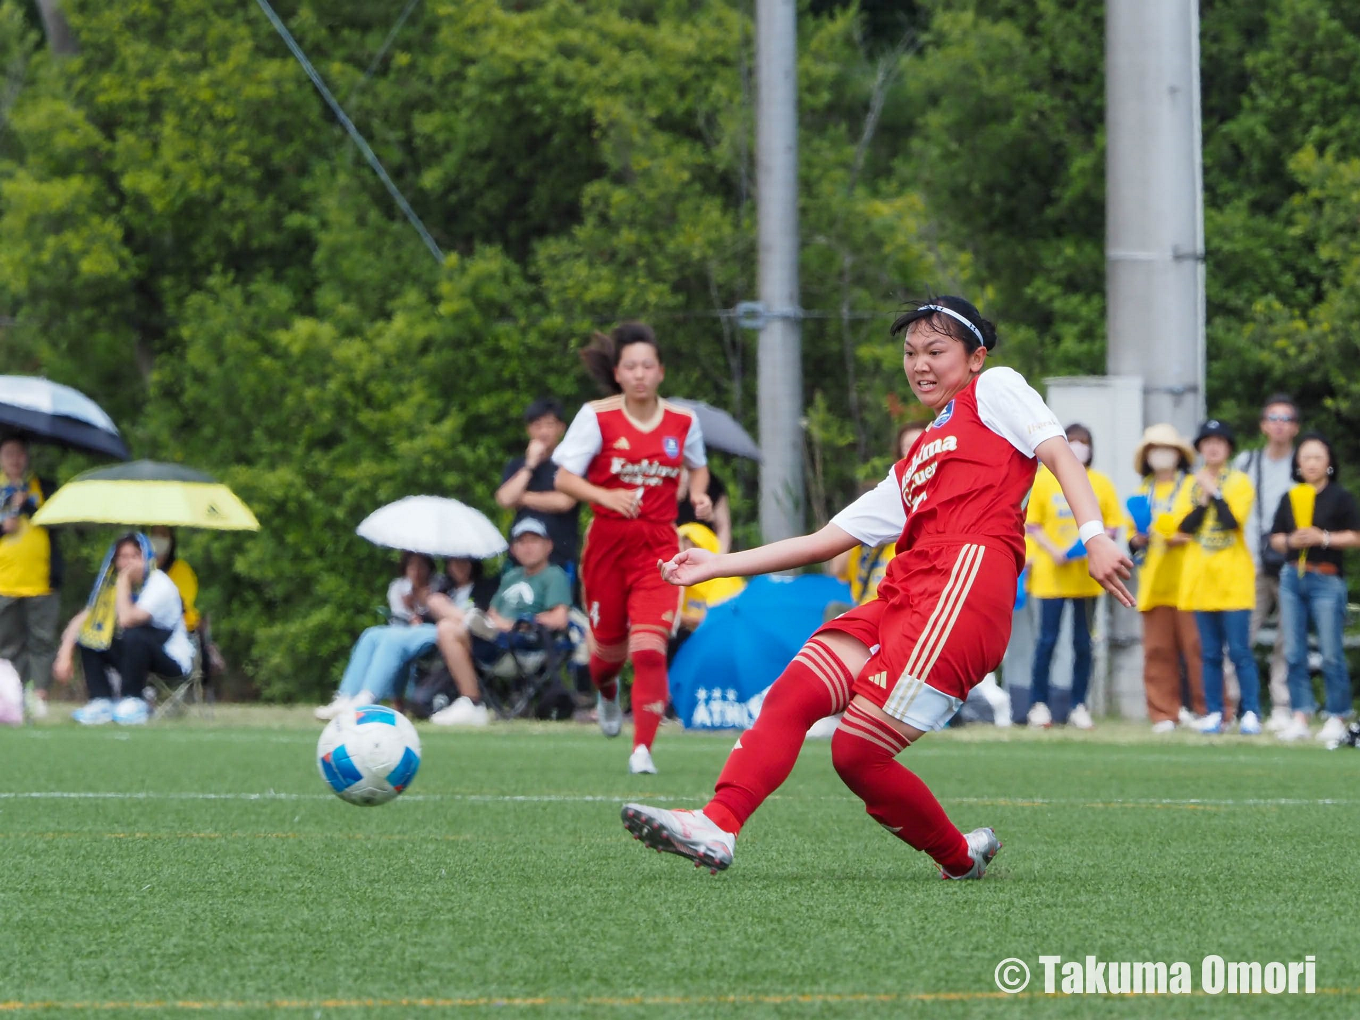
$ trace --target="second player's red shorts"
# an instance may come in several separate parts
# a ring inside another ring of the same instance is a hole
[[[884,595],[825,624],[819,632],[836,631],[851,635],[871,649],[871,656],[855,681],[853,693],[866,697],[894,717],[925,732],[942,728],[960,707],[969,690],[1000,665],[1009,640],[1017,579],[1014,553],[991,546],[952,540],[917,545],[895,559],[897,587],[888,597]]]
[[[590,622],[590,633],[594,647],[603,658],[623,661],[630,628],[646,628],[671,636],[676,627],[684,589],[663,581],[657,562],[669,560],[679,552],[678,535],[674,525],[640,520],[618,520],[596,517],[587,528],[581,559],[583,603]]]

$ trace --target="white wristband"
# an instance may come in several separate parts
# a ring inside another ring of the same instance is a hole
[[[1102,521],[1089,521],[1081,525],[1078,533],[1079,539],[1084,545],[1096,536],[1105,534],[1106,529]]]

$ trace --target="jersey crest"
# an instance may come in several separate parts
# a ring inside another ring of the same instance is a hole
[[[955,404],[955,400],[951,399],[937,417],[926,427],[930,429],[944,428],[953,416]]]

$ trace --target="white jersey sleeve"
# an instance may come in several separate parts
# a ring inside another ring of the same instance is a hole
[[[588,403],[581,407],[564,436],[552,454],[552,462],[578,476],[584,476],[592,460],[602,449],[603,441],[598,419],[594,408]]]
[[[831,523],[836,525],[866,546],[874,547],[899,539],[906,525],[906,516],[900,487],[895,471],[890,469],[887,476],[875,488],[864,494],[833,517]]]
[[[1004,438],[1026,457],[1034,457],[1037,447],[1046,440],[1066,435],[1056,416],[1039,395],[1018,372],[1006,367],[998,367],[983,372],[979,377],[975,390],[980,420],[987,428]]]
[[[686,437],[683,452],[683,460],[686,466],[692,468],[703,467],[707,465],[706,451],[701,426],[697,415],[694,415]]]

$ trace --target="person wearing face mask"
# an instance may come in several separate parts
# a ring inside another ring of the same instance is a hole
[[[1178,600],[1180,608],[1194,612],[1201,642],[1202,676],[1208,713],[1196,726],[1203,734],[1223,733],[1226,723],[1223,658],[1226,650],[1235,667],[1240,690],[1239,732],[1246,736],[1260,734],[1259,675],[1249,639],[1250,619],[1255,600],[1255,570],[1244,529],[1256,493],[1249,477],[1229,464],[1235,443],[1235,433],[1225,422],[1211,418],[1200,426],[1194,445],[1204,464],[1180,493],[1172,512],[1179,521],[1178,530],[1188,536]]]
[[[1198,716],[1205,713],[1199,636],[1194,614],[1178,608],[1181,573],[1189,536],[1178,530],[1179,521],[1172,511],[1183,489],[1193,483],[1189,472],[1195,457],[1194,450],[1171,424],[1156,424],[1146,429],[1134,457],[1134,467],[1143,479],[1138,495],[1129,501],[1131,511],[1137,506],[1129,545],[1140,565],[1138,602],[1143,624],[1144,677],[1147,706],[1154,734],[1174,731],[1182,714],[1181,669],[1184,661],[1192,711]]]
[[[1030,567],[1030,595],[1038,601],[1040,626],[1031,675],[1031,705],[1026,719],[1032,727],[1048,727],[1054,722],[1048,703],[1052,657],[1058,641],[1064,608],[1070,600],[1073,608],[1073,669],[1071,707],[1067,722],[1082,730],[1094,727],[1086,702],[1091,670],[1090,624],[1095,602],[1104,589],[1087,571],[1084,545],[1079,539],[1077,522],[1056,477],[1046,467],[1039,468],[1026,510],[1027,563]],[[1107,532],[1113,538],[1122,516],[1115,487],[1106,475],[1090,467],[1093,453],[1092,435],[1086,426],[1075,423],[1066,428],[1067,441],[1076,459],[1086,467],[1087,477],[1095,493]]]
[[[174,583],[180,594],[183,605],[183,614],[186,631],[192,635],[197,631],[201,615],[195,604],[199,586],[197,575],[190,565],[177,555],[177,539],[173,529],[162,526],[156,526],[149,529],[148,534],[157,565]]]

